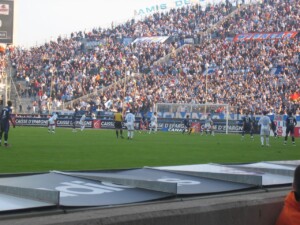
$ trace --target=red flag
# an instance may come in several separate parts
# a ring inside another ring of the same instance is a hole
[[[299,102],[300,100],[300,93],[295,93],[297,92],[293,93],[290,95],[290,100],[295,102]]]

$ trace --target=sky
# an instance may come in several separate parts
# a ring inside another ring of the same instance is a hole
[[[73,31],[90,30],[94,27],[106,27],[110,25],[112,21],[118,22],[122,22],[134,17],[134,9],[140,7],[142,2],[147,5],[148,0],[76,0],[17,0],[15,3],[15,29],[14,27],[15,44],[27,47],[30,46],[44,43],[52,38],[55,39],[60,35],[64,36],[67,35],[69,36]]]

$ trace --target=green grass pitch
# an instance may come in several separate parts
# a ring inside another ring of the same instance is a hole
[[[85,130],[82,132],[73,133],[71,129],[63,128],[57,128],[55,134],[49,134],[46,128],[24,127],[16,127],[15,129],[11,128],[9,135],[9,142],[12,146],[8,148],[3,147],[3,141],[0,150],[0,173],[45,172],[52,170],[68,171],[79,170],[125,169],[132,168],[140,168],[146,166],[156,166],[181,165],[211,163],[241,163],[265,161],[286,160],[299,160],[300,154],[298,147],[292,146],[290,138],[287,146],[283,146],[283,138],[276,139],[273,137],[270,138],[271,147],[261,147],[258,134],[252,142],[247,134],[245,140],[241,142],[241,135],[226,134],[218,134],[214,137],[210,136],[201,136],[199,133],[190,135],[172,132],[160,132],[153,134],[135,132],[135,136],[133,140],[121,139],[117,139],[114,130]],[[124,131],[124,137],[128,133]]]

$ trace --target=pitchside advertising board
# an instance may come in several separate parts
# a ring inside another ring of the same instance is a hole
[[[158,130],[169,132],[182,132],[185,127],[184,126],[182,120],[158,120]],[[87,119],[85,122],[86,128],[101,129],[114,129],[114,121],[111,119]],[[23,118],[25,117],[20,118],[16,117],[15,120],[17,126],[30,126],[39,127],[48,126],[48,118]],[[230,121],[228,128],[231,133],[237,133],[242,131],[242,121]],[[214,128],[216,132],[222,133],[226,133],[226,121],[224,120],[214,121]],[[58,119],[56,123],[57,127],[62,127],[69,128],[73,127],[72,119]],[[200,132],[203,125],[204,127],[204,121],[196,121],[191,123],[194,132]],[[141,119],[137,119],[135,123],[135,129],[138,130],[142,129]],[[76,121],[76,126],[79,127],[79,120]],[[125,123],[123,123],[123,128],[126,129]]]
[[[14,1],[12,0],[5,0],[7,1],[0,0],[0,43],[5,43],[9,44],[13,43],[13,23],[14,5]]]
[[[166,132],[182,132],[185,127],[182,120],[170,119],[158,119],[158,130]],[[21,126],[48,127],[48,118],[36,118],[16,117],[15,120],[17,126]],[[114,121],[111,119],[86,119],[85,124],[85,128],[100,129],[114,129]],[[285,136],[286,127],[285,122],[286,116],[277,116],[272,118],[277,126],[277,132],[279,136]],[[242,120],[228,120],[228,133],[241,133],[243,129]],[[226,120],[222,120],[214,120],[213,130],[217,133],[226,133]],[[68,118],[64,119],[63,118],[59,118],[56,123],[57,127],[72,128],[73,126],[72,120]],[[192,120],[191,125],[193,132],[197,133],[201,131],[204,126],[204,120]],[[140,130],[145,129],[141,121],[138,117],[134,125],[136,130]],[[300,138],[300,127],[299,118],[297,118],[298,124],[295,128],[295,136]],[[254,133],[259,134],[259,129],[257,125],[255,125]],[[146,129],[149,129],[149,122],[146,123]],[[75,126],[80,127],[78,119]],[[125,123],[123,123],[123,128],[126,129]],[[273,132],[271,132],[271,136],[274,136]],[[256,118],[257,121],[260,118]]]

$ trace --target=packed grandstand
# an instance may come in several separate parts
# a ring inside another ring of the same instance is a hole
[[[136,111],[150,111],[155,103],[183,103],[202,104],[206,103],[229,104],[232,112],[249,110],[259,115],[264,109],[274,114],[281,114],[291,110],[299,116],[300,70],[300,0],[268,0],[254,1],[234,5],[228,0],[215,5],[209,4],[204,8],[197,4],[164,12],[158,12],[141,20],[131,20],[108,29],[96,28],[90,31],[73,32],[69,37],[62,38],[28,49],[8,46],[2,55],[2,61],[9,57],[18,94],[21,98],[30,98],[30,105],[15,106],[16,112],[41,113],[46,114],[57,109],[71,109],[76,104],[89,111],[114,111],[120,107],[132,108]]]

